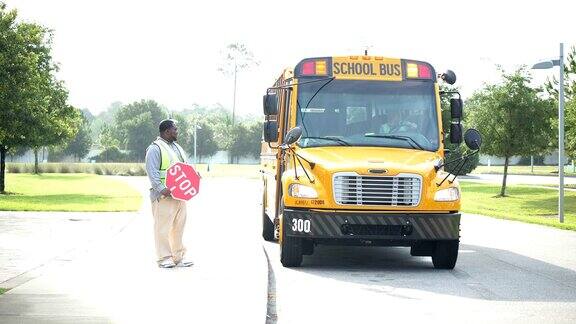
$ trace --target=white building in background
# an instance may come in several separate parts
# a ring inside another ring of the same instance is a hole
[[[35,163],[35,157],[34,152],[31,148],[30,150],[27,150],[24,154],[20,155],[13,156],[11,155],[7,155],[6,160],[6,162],[13,163]],[[38,159],[39,163],[43,163],[47,162],[48,158],[49,150],[46,148],[42,148],[38,153]]]
[[[205,164],[229,164],[229,156],[228,151],[217,151],[213,156],[207,157],[198,158],[198,163]],[[259,164],[260,162],[259,158],[255,158],[252,156],[243,156],[238,159],[237,164]],[[186,152],[190,155],[189,158],[192,162],[194,158],[193,152]]]
[[[503,158],[487,155],[480,154],[479,165],[504,165],[505,159]],[[558,151],[554,151],[549,154],[544,156],[544,165],[558,165]],[[509,165],[515,165],[519,163],[522,157],[519,156],[514,156],[509,160]],[[564,164],[568,164],[570,160],[566,156],[565,159]]]

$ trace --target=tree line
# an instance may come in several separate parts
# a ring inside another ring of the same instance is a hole
[[[209,108],[197,106],[177,112],[171,112],[153,100],[141,100],[125,105],[117,102],[111,105],[108,110],[94,117],[89,111],[84,111],[84,121],[79,134],[87,134],[80,139],[71,143],[84,143],[83,145],[56,147],[51,150],[52,159],[57,160],[66,154],[72,154],[79,159],[85,157],[91,145],[99,148],[102,152],[94,159],[99,162],[143,162],[145,155],[145,150],[158,135],[158,126],[161,121],[168,118],[175,119],[178,129],[178,142],[193,159],[194,147],[194,135],[196,135],[196,149],[198,160],[202,160],[213,155],[219,150],[229,151],[230,162],[237,162],[240,157],[248,155],[255,157],[259,156],[262,127],[262,123],[254,117],[244,117],[233,124],[231,113],[222,106]]]

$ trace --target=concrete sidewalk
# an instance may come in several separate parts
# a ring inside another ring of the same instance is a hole
[[[0,296],[0,323],[225,323],[229,322],[256,323],[265,321],[267,294],[267,263],[257,233],[257,219],[254,215],[254,202],[245,200],[244,193],[247,187],[257,187],[248,180],[213,180],[203,181],[202,193],[189,204],[189,215],[185,238],[191,258],[197,263],[192,268],[159,269],[155,263],[152,222],[147,199],[142,213],[138,214],[119,234],[92,248],[86,253],[65,264],[56,264],[48,269],[44,274],[21,285]],[[147,188],[144,179],[133,178],[140,188]]]

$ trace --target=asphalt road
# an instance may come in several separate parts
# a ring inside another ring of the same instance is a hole
[[[434,270],[430,257],[411,257],[407,247],[317,247],[314,256],[305,256],[303,267],[290,269],[282,267],[279,260],[279,246],[273,243],[264,243],[271,267],[273,280],[270,284],[271,296],[268,311],[272,318],[277,318],[279,323],[383,323],[396,322],[413,323],[417,322],[436,323],[576,323],[576,233],[536,225],[500,220],[474,215],[463,215],[462,236],[458,263],[454,270]]]
[[[111,227],[109,231],[101,230],[101,221],[82,222],[84,227],[65,229],[80,222],[63,221],[71,217],[65,213],[21,215],[21,227],[29,230],[13,230],[10,236],[0,235],[0,242],[29,242],[25,244],[0,245],[0,261],[14,264],[0,263],[0,275],[14,276],[10,269],[19,269],[24,280],[8,280],[4,287],[13,288],[0,297],[0,323],[75,323],[261,323],[265,321],[267,296],[267,262],[259,236],[259,219],[255,217],[260,208],[253,192],[258,189],[255,181],[217,178],[203,180],[199,195],[188,203],[188,216],[184,239],[190,258],[196,263],[190,268],[159,269],[155,261],[152,218],[149,201],[146,197],[142,211],[129,215],[117,214],[124,222],[122,228]],[[144,177],[123,178],[132,183],[145,194],[149,185]],[[44,243],[50,247],[51,261],[47,262],[34,256],[46,251],[39,248]],[[41,228],[49,226],[54,234],[47,238],[54,242],[45,243],[47,236]],[[46,217],[40,226],[28,226],[42,216]],[[3,231],[14,223],[0,222],[0,234]],[[25,266],[43,269],[39,271],[24,271]],[[74,253],[69,253],[70,249],[77,246],[84,247]],[[100,217],[111,217],[105,213]]]
[[[267,323],[384,323],[388,322],[465,323],[576,323],[576,232],[465,214],[462,223],[462,244],[456,270],[434,270],[429,257],[410,257],[408,248],[317,247],[314,256],[305,256],[302,268],[288,269],[280,266],[278,244],[264,242],[260,236],[260,187],[259,180],[237,179],[206,179],[199,195],[189,206],[189,217],[185,237],[190,255],[196,263],[191,269],[157,269],[154,263],[151,217],[147,206],[125,229],[112,238],[108,237],[82,255],[77,255],[58,266],[0,296],[0,323],[34,323],[39,320],[57,323],[100,322],[135,323],[153,322],[190,323],[261,323],[267,315]],[[143,192],[147,186],[142,179],[134,179]]]

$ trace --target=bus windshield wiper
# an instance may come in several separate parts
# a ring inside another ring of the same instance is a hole
[[[325,87],[335,79],[335,77],[332,77],[328,79],[322,86],[319,87],[308,101],[306,104],[305,109],[308,108],[308,107],[317,94]],[[298,112],[300,113],[301,121],[305,129],[306,129],[305,122],[304,124],[304,119],[305,115],[303,113],[298,100],[297,98]],[[319,81],[326,80],[327,79],[321,79],[317,81]]]
[[[410,137],[409,136],[395,135],[384,135],[374,134],[368,133],[370,134],[365,134],[365,137],[385,138],[394,139],[398,139],[406,141],[413,147],[411,148],[418,148],[422,150],[424,150],[424,149],[420,144]]]
[[[301,137],[301,139],[320,139],[333,141],[339,143],[344,146],[350,146],[351,144],[346,141],[343,140],[336,137],[324,136],[326,137]]]

